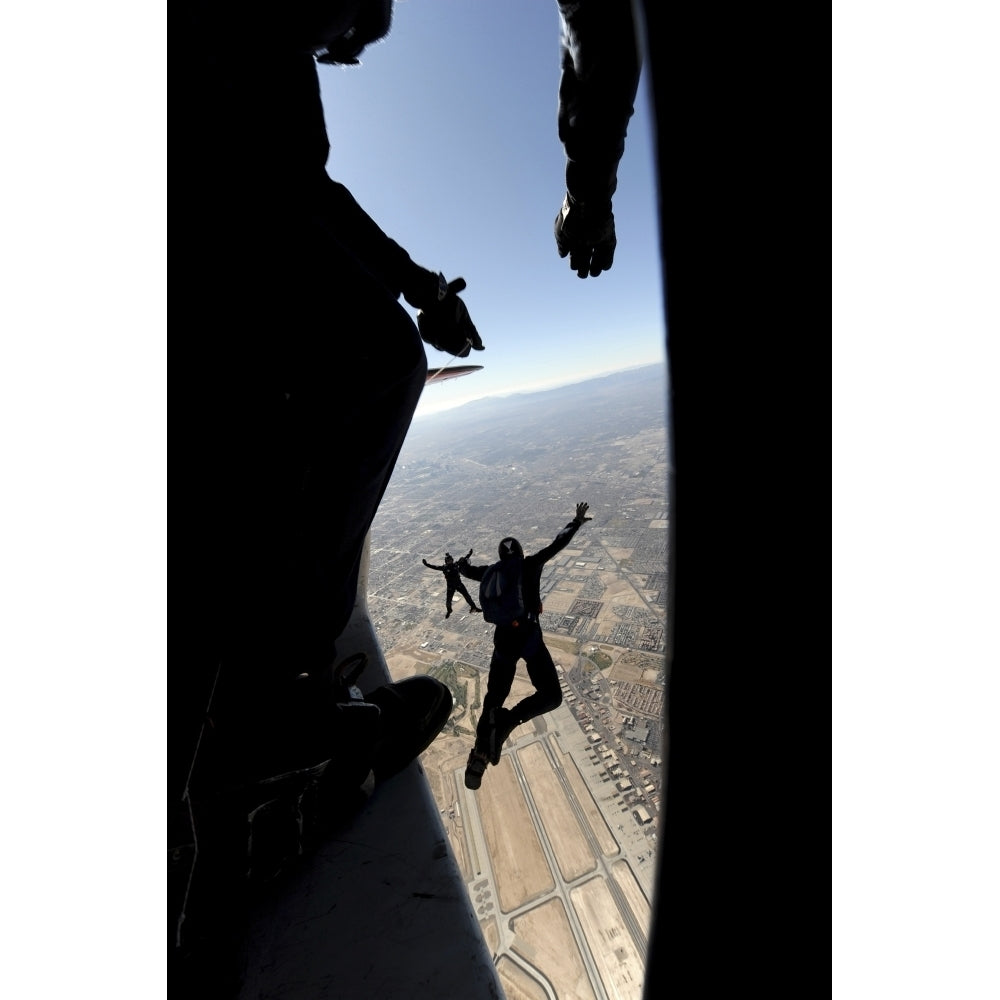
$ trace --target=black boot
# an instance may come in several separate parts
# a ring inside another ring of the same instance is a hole
[[[464,781],[466,787],[472,790],[477,790],[481,785],[483,775],[489,762],[488,756],[474,747],[468,759]]]
[[[424,675],[419,675],[377,688],[366,696],[367,701],[378,706],[381,712],[373,766],[376,782],[380,782],[400,771],[426,749],[439,733],[449,718],[453,707],[453,700],[449,687],[434,678]]]

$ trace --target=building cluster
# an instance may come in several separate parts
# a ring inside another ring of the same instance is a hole
[[[576,718],[587,739],[592,761],[601,766],[601,780],[614,783],[614,795],[632,815],[638,825],[655,830],[660,804],[660,778],[659,733],[657,725],[633,715],[625,716],[617,729],[615,709],[604,703],[600,675],[594,675],[592,680],[585,679],[576,688],[564,677],[560,678],[564,699]]]

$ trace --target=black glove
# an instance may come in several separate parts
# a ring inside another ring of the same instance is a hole
[[[576,201],[568,193],[555,220],[555,237],[559,256],[563,258],[569,255],[570,266],[581,279],[590,276],[595,277],[612,266],[616,244],[614,220],[610,202],[592,207]]]
[[[417,316],[418,329],[422,339],[436,349],[458,357],[467,357],[472,349],[483,350],[484,346],[464,304],[457,293],[465,289],[466,283],[462,277],[446,284],[442,275],[438,302],[423,306]]]
[[[427,563],[426,559],[422,559],[422,562],[425,567],[429,566],[429,564]]]
[[[587,515],[587,511],[589,508],[589,503],[584,502],[576,504],[576,514],[574,520],[578,525],[593,519]]]

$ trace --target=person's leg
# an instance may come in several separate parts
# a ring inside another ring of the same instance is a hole
[[[298,279],[279,267],[277,283],[256,297],[270,341],[255,326],[251,350],[275,361],[266,371],[240,354],[238,376],[226,380],[222,363],[194,408],[199,427],[184,458],[193,475],[177,509],[193,509],[180,523],[192,525],[190,543],[190,565],[182,604],[197,648],[186,650],[179,672],[184,674],[196,658],[201,662],[189,700],[202,718],[212,676],[220,674],[213,710],[226,721],[238,721],[238,731],[280,744],[286,728],[295,733],[300,699],[295,689],[299,673],[322,677],[334,663],[336,640],[353,611],[364,541],[391,475],[426,378],[426,355],[413,320],[384,287],[347,255],[336,249],[324,253],[337,310],[322,306],[329,288],[310,289],[303,253]]]
[[[493,724],[493,715],[496,709],[501,709],[511,690],[519,656],[519,649],[508,637],[502,636],[499,644],[494,636],[494,649],[489,669],[486,694],[483,700],[481,713],[476,732],[476,747],[485,751]]]
[[[469,606],[471,610],[478,610],[476,605],[471,596],[468,590],[462,582],[460,582],[456,585],[458,590],[464,598]]]
[[[550,653],[544,643],[540,627],[535,623],[531,637],[522,654],[525,661],[528,675],[536,691],[510,708],[510,718],[515,726],[542,714],[552,711],[562,703],[562,693],[556,668]]]
[[[453,598],[456,588],[455,584],[449,581],[448,580],[446,592],[446,607],[447,615],[451,615],[453,608]]]
[[[364,294],[366,279],[370,292],[362,299],[363,305],[349,316],[350,336],[358,341],[338,347],[324,380],[307,382],[299,396],[308,464],[307,481],[299,514],[300,624],[313,641],[316,654],[325,655],[324,645],[340,634],[353,609],[363,544],[390,479],[426,379],[426,355],[414,323],[405,310],[360,268],[352,294]]]
[[[510,692],[515,674],[519,653],[517,643],[512,641],[511,637],[501,634],[499,643],[496,632],[494,638],[494,648],[489,670],[486,693],[476,731],[476,738],[467,763],[464,781],[467,788],[474,790],[479,788],[486,768],[491,761],[495,763],[490,752],[497,713],[503,711],[503,703]]]
[[[490,727],[485,733],[483,746],[491,763],[495,765],[499,763],[503,745],[517,726],[539,715],[552,710],[561,703],[562,695],[554,662],[544,644],[540,628],[536,624],[527,626],[531,630],[521,651],[521,656],[525,661],[529,677],[536,689],[534,693],[523,699],[510,709],[498,705],[489,717]]]

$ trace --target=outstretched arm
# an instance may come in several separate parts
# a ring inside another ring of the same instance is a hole
[[[541,550],[530,558],[541,562],[545,562],[564,548],[569,542],[583,523],[592,519],[587,513],[589,507],[588,503],[583,502],[576,505],[576,513],[574,519],[561,530],[552,543]]]
[[[443,571],[445,567],[443,566],[438,566],[431,564],[424,559],[421,560],[424,566],[433,570]]]
[[[474,580],[480,581],[488,568],[488,565],[476,566],[469,563],[468,559],[472,552],[471,548],[469,554],[458,559],[458,565],[461,575]]]

